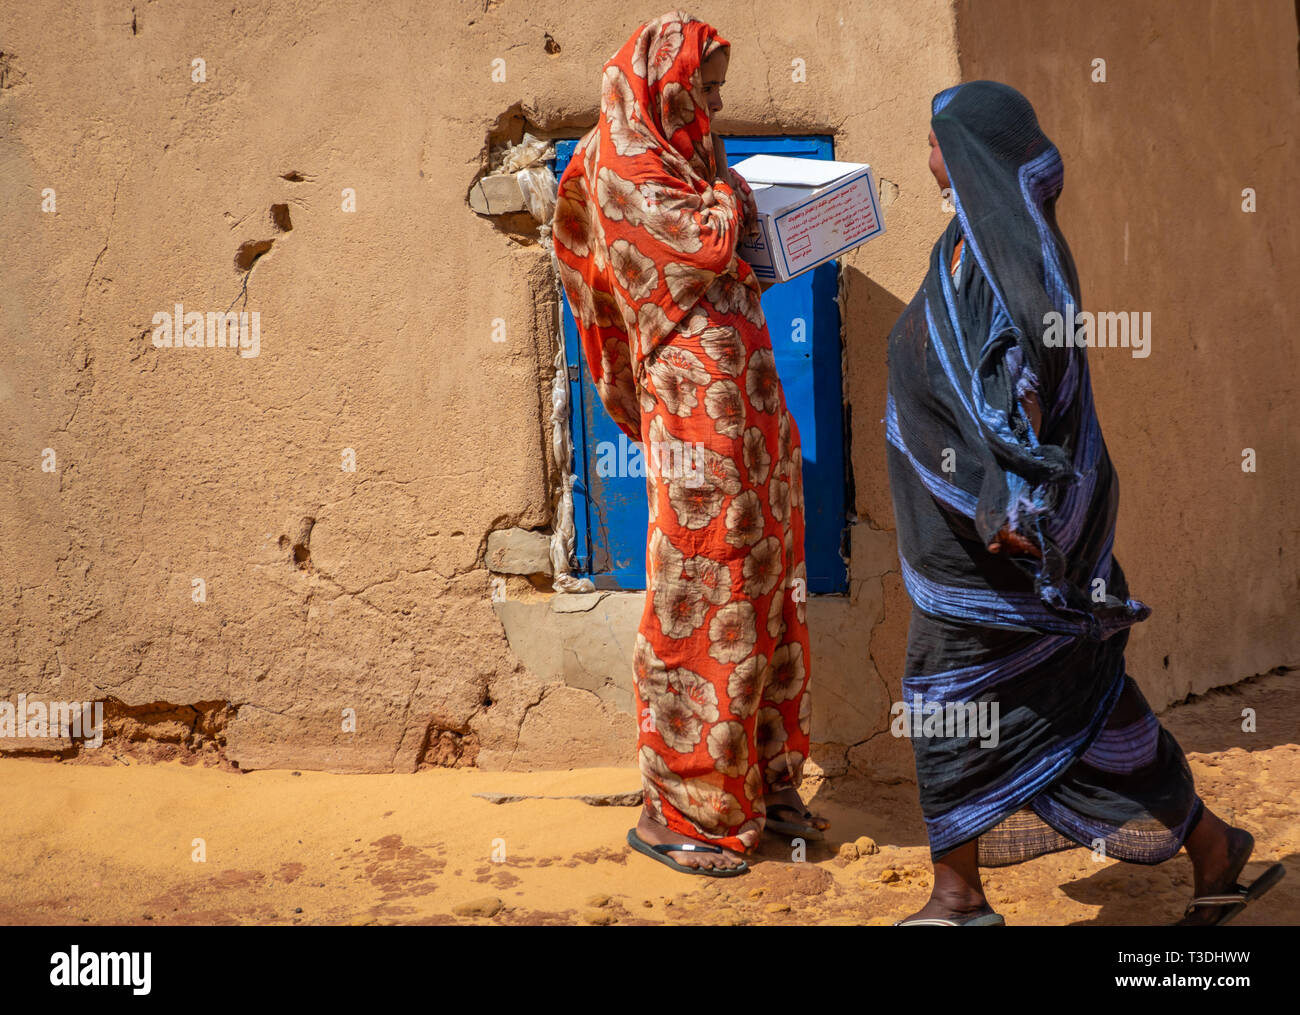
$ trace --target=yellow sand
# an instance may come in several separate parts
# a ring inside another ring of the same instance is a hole
[[[276,771],[240,773],[174,763],[150,765],[103,756],[90,763],[0,758],[6,815],[0,827],[0,922],[11,923],[619,923],[888,923],[921,907],[929,892],[928,852],[913,787],[839,782],[817,786],[811,805],[834,822],[827,844],[811,844],[800,861],[782,839],[766,839],[748,875],[732,879],[687,877],[628,850],[624,837],[638,815],[632,807],[594,807],[577,801],[533,800],[497,805],[471,796],[477,792],[564,794],[624,792],[640,785],[635,769],[588,769],[565,772],[511,773],[437,769],[408,775],[338,775]],[[1293,744],[1297,710],[1288,677],[1251,683],[1251,691],[1206,699],[1161,717],[1187,747],[1201,793],[1215,810],[1256,834],[1257,847],[1248,878],[1274,858],[1293,866],[1300,841],[1300,803],[1291,791],[1300,776],[1300,749]],[[1175,920],[1190,894],[1190,865],[1185,855],[1153,869],[1093,860],[1086,850],[1074,850],[985,874],[990,900],[1009,922],[1137,924]],[[1236,919],[1240,923],[1300,923],[1300,875],[1293,871],[1262,903]],[[1237,731],[1243,703],[1289,734]],[[836,855],[841,843],[871,834],[880,848],[855,859]],[[456,906],[486,899],[492,916],[455,916]],[[202,839],[207,860],[195,862],[195,839]]]

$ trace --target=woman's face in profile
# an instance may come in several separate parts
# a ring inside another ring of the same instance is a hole
[[[728,50],[720,48],[703,61],[701,67],[705,102],[711,121],[723,107],[720,91],[725,79],[728,63]]]
[[[929,160],[929,168],[941,189],[947,189],[951,187],[939,145],[932,129],[929,134],[930,153]]]

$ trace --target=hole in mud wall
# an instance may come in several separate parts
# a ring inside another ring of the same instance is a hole
[[[478,737],[476,733],[460,728],[443,728],[435,719],[426,731],[425,738],[417,757],[416,769],[439,768],[458,768],[474,765],[479,751]]]
[[[287,232],[293,229],[288,205],[283,203],[273,204],[270,208],[270,217],[275,227],[282,232]]]
[[[237,269],[242,272],[250,271],[257,260],[271,249],[274,240],[269,240],[248,241],[241,245],[235,256],[235,264]]]
[[[499,115],[487,132],[484,145],[480,151],[480,170],[471,183],[466,198],[471,209],[488,220],[500,232],[519,245],[539,244],[541,223],[531,212],[516,176],[518,170],[536,168],[550,181],[554,179],[553,144],[556,136],[571,136],[572,130],[555,135],[532,124],[524,114],[518,102]]]
[[[300,570],[310,570],[310,538],[316,519],[305,515],[300,521],[297,536],[291,543],[287,536],[280,536],[279,544],[282,549],[288,544],[290,547],[289,559],[292,566]]]
[[[14,54],[0,51],[0,90],[8,89],[23,81],[25,76],[14,64]]]

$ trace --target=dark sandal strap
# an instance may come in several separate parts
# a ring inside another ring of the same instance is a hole
[[[788,819],[772,815],[773,810],[781,810],[795,812],[799,821],[811,828],[820,831],[824,830],[822,826],[816,823],[819,816],[815,814],[805,806],[800,809],[794,805],[782,803],[768,805],[766,815],[768,819],[780,822],[791,823]]]
[[[773,822],[790,826],[801,826],[809,832],[823,833],[829,827],[829,823],[823,826],[815,819],[819,818],[805,807],[801,814],[797,814],[794,819],[772,815],[773,810],[798,811],[793,805],[785,804],[778,804],[767,807],[766,819],[769,824]]]

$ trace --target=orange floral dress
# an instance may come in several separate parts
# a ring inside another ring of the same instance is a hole
[[[751,190],[738,176],[718,181],[700,64],[716,47],[730,47],[711,26],[676,11],[643,25],[604,67],[600,120],[580,142],[561,180],[552,232],[561,276],[597,393],[615,422],[645,453],[649,512],[646,601],[633,656],[639,727],[638,755],[648,813],[678,833],[742,852],[755,845],[764,826],[764,795],[799,783],[808,748],[810,711],[802,479],[798,429],[786,406],[753,270],[735,254],[738,238],[757,225]]]

